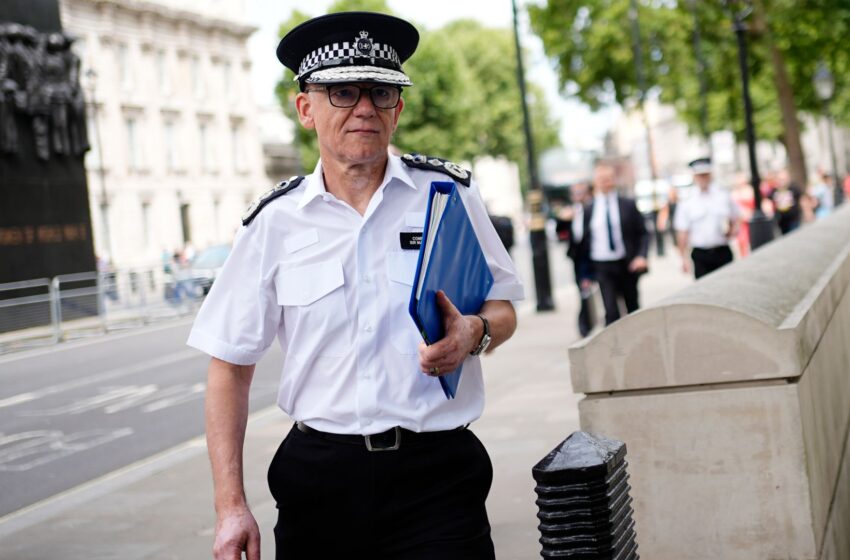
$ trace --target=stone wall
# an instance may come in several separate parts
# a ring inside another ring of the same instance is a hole
[[[724,558],[850,559],[850,459],[848,441],[850,422],[850,251],[850,204],[831,217],[776,241],[653,306],[629,316],[569,349],[573,389],[587,395],[580,405],[581,429],[625,441],[629,449],[639,546],[643,557],[657,559]]]

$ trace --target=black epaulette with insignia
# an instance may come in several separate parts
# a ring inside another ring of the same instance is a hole
[[[405,154],[401,157],[402,162],[411,167],[427,170],[439,172],[446,174],[465,186],[469,188],[471,180],[471,173],[462,167],[450,161],[440,158],[413,153]]]
[[[242,221],[243,226],[247,226],[268,203],[294,189],[303,181],[304,176],[293,176],[288,180],[278,183],[275,187],[264,193],[254,202],[251,205],[243,215]]]

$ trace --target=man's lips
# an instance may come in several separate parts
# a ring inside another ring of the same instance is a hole
[[[372,134],[376,134],[380,131],[373,129],[352,129],[347,132],[353,133]]]

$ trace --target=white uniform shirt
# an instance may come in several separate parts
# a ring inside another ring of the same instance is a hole
[[[590,252],[591,261],[615,261],[625,258],[626,254],[620,222],[619,206],[616,192],[612,191],[606,195],[599,193],[594,196],[594,202],[590,222],[591,237]],[[610,213],[611,231],[613,235],[614,248],[612,251],[609,241],[606,213],[606,205]]]
[[[479,357],[467,356],[456,398],[447,400],[437,379],[423,374],[418,366],[418,346],[422,339],[407,310],[419,251],[401,249],[400,232],[421,232],[431,182],[451,180],[446,174],[406,167],[398,157],[390,156],[385,176],[363,216],[325,190],[320,164],[298,187],[269,203],[250,224],[239,230],[231,254],[197,316],[187,344],[225,361],[244,365],[256,363],[276,338],[285,354],[277,404],[294,419],[319,430],[335,433],[373,434],[398,426],[419,432],[451,429],[477,420],[483,410],[484,390]],[[491,224],[477,186],[457,186],[495,280],[487,300],[522,300],[523,288],[511,260]]]
[[[693,196],[681,202],[677,206],[674,218],[674,230],[688,232],[689,245],[695,248],[708,249],[728,245],[727,235],[731,222],[739,218],[740,212],[729,192],[713,184],[705,192],[701,190]]]

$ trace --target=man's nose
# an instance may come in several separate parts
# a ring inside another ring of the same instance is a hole
[[[354,107],[354,112],[359,116],[368,116],[375,113],[376,109],[371,98],[371,91],[363,89],[360,93],[360,97],[357,103]]]

